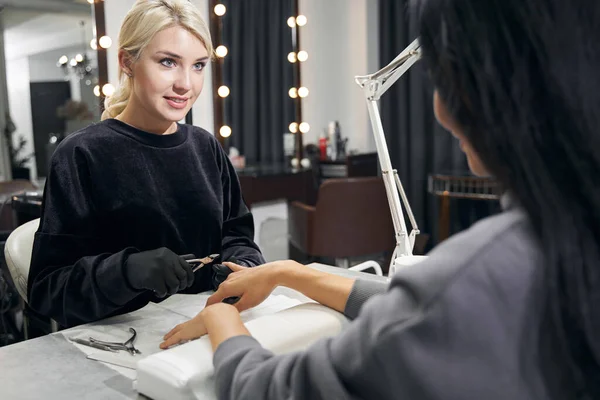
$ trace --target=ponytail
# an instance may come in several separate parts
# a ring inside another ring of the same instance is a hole
[[[101,116],[101,120],[104,120],[116,117],[123,112],[127,105],[132,92],[131,85],[131,80],[127,77],[124,79],[120,78],[120,84],[115,91],[113,95],[105,98],[104,105],[105,109]],[[118,72],[122,76],[124,75],[122,71]]]

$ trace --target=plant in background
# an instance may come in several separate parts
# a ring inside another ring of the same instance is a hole
[[[77,120],[81,121],[90,120],[94,118],[93,114],[89,109],[87,104],[83,102],[70,99],[63,105],[57,108],[57,116],[63,118],[67,120]]]
[[[16,145],[13,140],[13,135],[16,130],[16,126],[7,112],[6,117],[6,126],[4,132],[9,152],[9,156],[12,169],[21,168],[25,168],[25,164],[34,157],[35,153],[32,153],[23,155],[27,144],[27,141],[23,135],[18,135]]]

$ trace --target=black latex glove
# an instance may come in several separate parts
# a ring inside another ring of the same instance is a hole
[[[126,276],[130,283],[135,289],[142,290],[151,290],[155,292],[158,297],[164,297],[168,294],[171,295],[192,285],[194,281],[194,274],[191,267],[183,258],[166,248],[163,247],[158,249],[132,254],[128,258],[125,265]]]
[[[232,272],[230,268],[220,263],[216,263],[212,265],[213,273],[212,284],[215,291],[217,290],[221,283],[223,283]],[[243,266],[247,266],[245,263],[241,262],[234,256],[226,260],[227,262],[231,262]]]
[[[233,271],[228,267],[222,264],[213,264],[212,268],[213,270],[213,280],[212,280],[214,291],[218,290],[218,288],[227,278]],[[230,304],[235,304],[239,299],[239,297],[230,297],[222,300],[222,302]],[[236,257],[231,257],[228,261],[239,265],[246,266],[245,263],[238,261]]]
[[[213,288],[215,291],[219,289],[220,284],[224,282],[232,271],[230,268],[222,264],[213,264],[212,267],[213,273],[212,282]]]

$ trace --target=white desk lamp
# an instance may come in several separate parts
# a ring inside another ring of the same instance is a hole
[[[412,265],[423,260],[426,256],[414,256],[412,252],[416,235],[420,233],[418,227],[397,172],[392,167],[377,102],[384,93],[415,63],[422,57],[418,39],[413,42],[385,67],[370,75],[354,77],[356,82],[363,89],[366,97],[368,109],[373,130],[379,159],[395,231],[396,245],[389,270],[389,276],[393,275],[399,267]],[[412,231],[408,234],[398,192],[399,191],[412,226]]]

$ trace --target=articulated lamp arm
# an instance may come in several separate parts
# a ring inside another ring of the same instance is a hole
[[[392,167],[377,102],[386,91],[415,63],[421,58],[420,44],[416,39],[391,62],[380,70],[372,74],[363,76],[356,76],[355,81],[364,91],[374,135],[379,159],[395,231],[396,245],[389,272],[391,276],[395,271],[396,267],[401,264],[412,264],[422,259],[412,255],[415,238],[419,232],[417,224],[397,172]],[[399,192],[412,226],[410,235],[408,234],[400,201]]]

